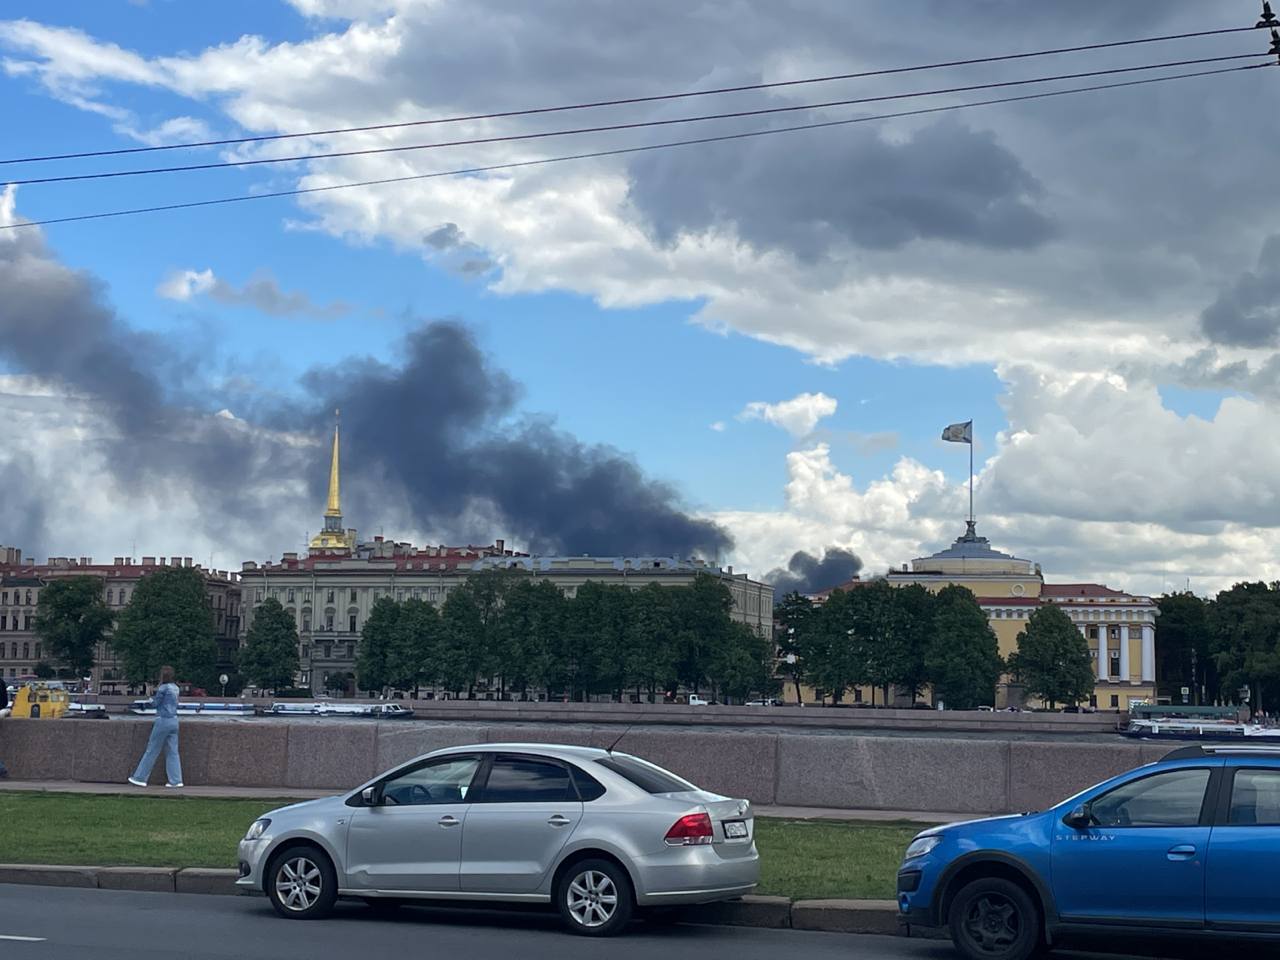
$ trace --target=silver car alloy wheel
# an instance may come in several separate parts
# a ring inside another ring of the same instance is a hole
[[[617,908],[618,899],[617,890],[611,878],[601,871],[589,870],[577,875],[567,887],[568,910],[575,921],[583,927],[592,928],[603,926],[612,918]]]
[[[309,909],[317,902],[322,890],[323,876],[319,867],[311,860],[304,856],[294,856],[284,861],[276,873],[275,888],[278,899],[290,911],[303,912]]]

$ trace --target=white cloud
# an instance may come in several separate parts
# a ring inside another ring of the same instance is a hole
[[[273,276],[266,272],[259,272],[243,285],[238,287],[215,275],[211,268],[200,271],[189,269],[171,272],[157,287],[156,294],[164,298],[186,303],[204,294],[225,305],[251,307],[269,315],[278,317],[307,316],[319,319],[332,319],[351,313],[351,306],[340,301],[318,305],[305,293],[283,291]]]
[[[161,297],[182,302],[187,302],[213,288],[218,281],[211,268],[200,271],[187,269],[170,273],[156,288],[156,293]]]
[[[719,432],[725,432],[727,426],[724,421],[715,421],[708,426],[712,431]]]
[[[998,449],[979,470],[976,495],[979,529],[998,548],[1042,563],[1048,580],[1098,580],[1119,588],[1153,592],[1182,587],[1188,579],[1197,591],[1216,590],[1238,580],[1280,579],[1280,508],[1272,480],[1280,471],[1280,453],[1266,441],[1276,413],[1270,403],[1239,397],[1225,398],[1213,422],[1165,410],[1155,386],[1129,383],[1115,376],[1075,375],[1014,367],[1003,371],[1007,389],[1002,399],[1012,427],[998,438]],[[849,548],[866,560],[868,572],[880,572],[942,547],[962,531],[968,490],[910,457],[899,458],[892,472],[860,489],[832,463],[829,445],[821,443],[788,454],[784,508],[772,511],[734,511],[713,513],[737,538],[735,563],[753,571],[779,567],[796,548],[817,552],[830,545]]]
[[[743,420],[761,420],[781,427],[794,437],[801,438],[811,434],[821,420],[834,414],[838,405],[835,399],[823,393],[802,393],[792,399],[776,403],[757,401],[748,403],[738,416]]]

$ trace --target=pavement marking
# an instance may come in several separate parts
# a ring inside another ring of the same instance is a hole
[[[0,941],[33,942],[45,942],[47,938],[37,937],[32,937],[12,935],[0,935]]]

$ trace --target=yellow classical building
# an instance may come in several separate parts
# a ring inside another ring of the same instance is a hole
[[[1155,702],[1155,633],[1156,603],[1149,597],[1132,595],[1097,584],[1045,584],[1039,564],[995,550],[986,538],[977,535],[975,521],[969,520],[964,534],[946,549],[930,556],[916,559],[888,575],[889,582],[897,587],[917,583],[935,592],[952,583],[970,589],[985,612],[998,641],[1000,654],[1006,657],[1017,649],[1017,637],[1025,628],[1031,613],[1043,604],[1053,603],[1061,606],[1088,641],[1098,680],[1089,705],[1102,709],[1127,710],[1132,701]],[[1006,680],[1000,685],[995,706],[1021,705],[1021,691]]]

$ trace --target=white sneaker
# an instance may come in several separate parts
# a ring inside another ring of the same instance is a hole
[[[180,782],[175,784],[166,784],[166,787],[171,788],[184,788],[184,783]]]
[[[129,783],[136,786],[141,787],[145,787],[147,786],[146,782],[136,779],[131,776],[127,778]]]

